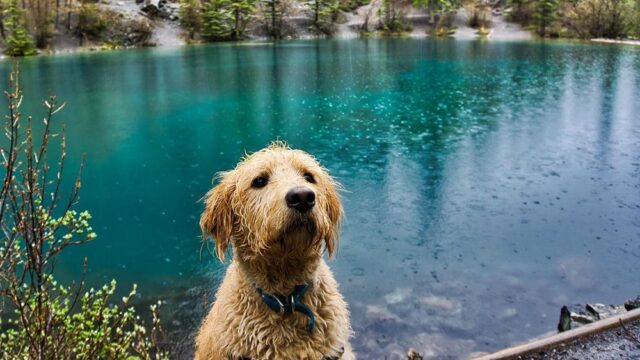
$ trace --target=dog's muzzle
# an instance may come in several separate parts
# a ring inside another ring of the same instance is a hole
[[[316,197],[314,191],[308,187],[302,186],[296,186],[289,190],[285,196],[285,200],[288,208],[294,209],[302,213],[305,213],[311,210],[315,204]]]

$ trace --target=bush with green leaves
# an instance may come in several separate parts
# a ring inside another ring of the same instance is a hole
[[[58,284],[54,278],[55,263],[66,248],[84,244],[95,239],[96,235],[90,225],[91,216],[88,212],[76,210],[81,183],[80,174],[71,185],[71,189],[63,197],[66,151],[65,138],[52,132],[53,116],[65,106],[57,104],[55,96],[43,102],[46,111],[42,128],[34,129],[31,118],[23,118],[20,111],[23,98],[17,71],[10,74],[10,90],[5,92],[8,106],[3,131],[7,138],[0,150],[4,177],[0,191],[0,298],[0,359],[145,359],[167,358],[167,354],[158,345],[162,333],[156,305],[151,308],[151,324],[146,326],[131,305],[136,288],[118,304],[112,298],[115,292],[115,280],[98,290],[86,290],[84,281],[80,280],[69,286]],[[55,167],[48,163],[52,141],[59,141],[60,150]]]

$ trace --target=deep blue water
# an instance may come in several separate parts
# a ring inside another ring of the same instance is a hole
[[[38,101],[53,92],[68,104],[58,118],[67,125],[69,168],[77,167],[82,153],[87,155],[80,208],[90,210],[98,237],[92,244],[70,250],[57,267],[63,279],[78,278],[83,256],[89,257],[88,280],[96,285],[116,277],[124,291],[133,282],[138,282],[143,301],[180,298],[192,288],[215,288],[222,265],[200,249],[198,219],[203,206],[198,201],[211,186],[214,173],[232,167],[244,152],[256,150],[280,138],[317,156],[347,190],[343,195],[346,214],[338,256],[330,264],[351,307],[355,346],[362,358],[399,358],[411,346],[430,356],[458,358],[479,351],[489,351],[554,330],[562,304],[592,302],[620,303],[640,292],[640,48],[555,42],[505,43],[399,39],[339,40],[201,46],[24,59],[21,66],[26,99],[25,113],[38,114]],[[193,330],[199,323],[181,320],[180,326]],[[8,62],[2,64],[3,75],[8,72]]]

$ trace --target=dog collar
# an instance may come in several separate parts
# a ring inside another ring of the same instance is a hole
[[[301,302],[302,297],[304,296],[310,285],[305,283],[306,284],[296,285],[291,293],[287,296],[272,294],[265,292],[260,287],[255,287],[258,293],[261,297],[264,303],[272,310],[280,314],[298,312],[305,314],[309,317],[309,331],[312,335],[315,327],[315,319],[313,311],[306,305]]]

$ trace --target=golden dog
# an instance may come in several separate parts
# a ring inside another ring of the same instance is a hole
[[[216,296],[215,303],[201,325],[196,341],[196,360],[239,359],[263,360],[272,359],[350,360],[355,358],[349,342],[351,331],[347,305],[338,290],[338,285],[322,257],[324,248],[331,257],[336,250],[343,211],[337,191],[337,184],[313,157],[300,150],[293,150],[281,142],[275,142],[266,148],[246,157],[232,170],[221,174],[221,182],[205,196],[206,207],[199,222],[205,236],[214,235],[217,254],[222,261],[228,245],[232,246],[234,256]]]

